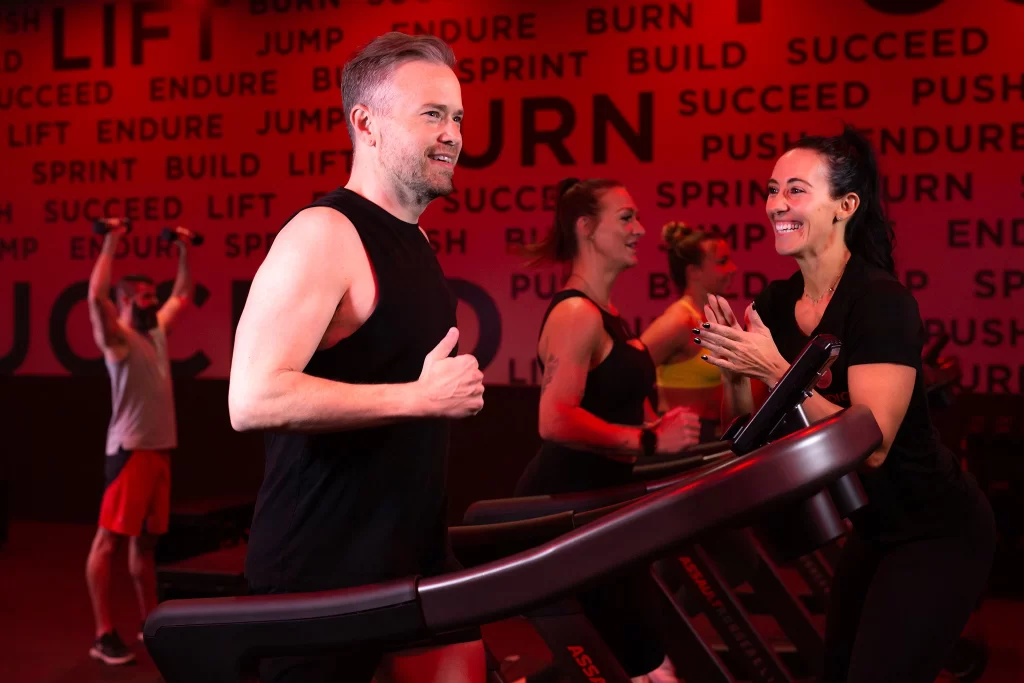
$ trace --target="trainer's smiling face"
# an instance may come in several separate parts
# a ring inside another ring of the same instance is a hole
[[[828,176],[828,167],[824,158],[815,151],[804,149],[793,149],[782,155],[776,164],[771,178],[768,183],[768,197],[766,203],[766,213],[774,229],[776,250],[781,255],[797,257],[809,254],[818,254],[825,250],[837,239],[843,239],[845,221],[852,212],[845,210],[843,198],[832,199]]]
[[[421,61],[414,61],[398,66],[386,88],[387,110],[380,123],[379,138],[381,163],[400,188],[410,192],[423,203],[453,192],[453,174],[462,146],[461,126],[463,115],[460,83],[452,70],[445,65]]]

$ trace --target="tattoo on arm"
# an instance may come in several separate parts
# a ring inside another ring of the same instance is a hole
[[[545,363],[545,369],[542,380],[541,389],[541,395],[543,395],[551,382],[559,364],[558,358],[552,354],[550,355]]]

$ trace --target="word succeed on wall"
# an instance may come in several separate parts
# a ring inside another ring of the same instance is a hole
[[[803,134],[834,134],[847,122],[866,132],[878,151],[885,195],[896,227],[898,276],[916,295],[929,334],[950,334],[949,352],[961,355],[968,385],[983,392],[1020,392],[1024,383],[1024,211],[1024,80],[1016,28],[1024,23],[1024,4],[1014,0],[926,0],[895,2],[852,0],[839,9],[808,0],[789,0],[784,17],[757,0],[630,3],[472,3],[383,0],[256,0],[228,3],[95,2],[17,6],[0,13],[0,107],[4,178],[0,186],[0,321],[0,370],[20,374],[103,374],[84,305],[87,280],[101,243],[90,227],[96,217],[129,216],[136,226],[117,254],[114,274],[150,273],[168,294],[177,253],[157,238],[164,225],[183,225],[207,237],[191,255],[197,298],[171,341],[176,373],[208,377],[228,376],[233,334],[253,277],[285,220],[308,203],[346,181],[353,160],[338,88],[342,65],[354,50],[385,30],[435,34],[453,45],[465,103],[464,144],[453,194],[435,201],[421,222],[458,298],[464,351],[477,354],[490,384],[537,383],[536,340],[543,311],[565,277],[561,268],[530,269],[517,249],[544,236],[552,222],[556,183],[563,177],[613,177],[627,182],[645,227],[638,266],[622,275],[614,300],[633,328],[641,330],[675,298],[659,236],[662,223],[680,219],[722,235],[740,266],[730,296],[739,311],[773,279],[789,276],[796,264],[778,255],[764,211],[766,184],[776,158]]]

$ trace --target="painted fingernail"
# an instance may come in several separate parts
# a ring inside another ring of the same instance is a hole
[[[703,355],[702,354],[701,359],[706,361],[708,360],[708,356],[707,355]]]
[[[756,303],[754,302],[752,302],[751,305],[752,310],[755,310],[756,312]]]
[[[699,344],[701,343],[701,339],[699,338],[694,338],[693,340],[695,344]]]
[[[693,334],[698,335],[700,334],[700,330],[697,328],[693,328],[692,331]]]
[[[707,322],[706,322],[701,325],[706,329],[710,329],[711,324]]]

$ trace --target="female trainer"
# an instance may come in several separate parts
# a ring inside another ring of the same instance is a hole
[[[724,419],[751,409],[751,379],[773,386],[812,335],[832,333],[843,342],[841,354],[804,404],[809,419],[818,420],[852,405],[869,406],[883,434],[882,446],[869,457],[859,473],[870,502],[852,518],[853,526],[835,574],[826,624],[824,678],[829,683],[933,683],[975,606],[989,574],[995,550],[995,525],[991,507],[971,476],[960,469],[953,454],[942,445],[930,421],[921,368],[925,333],[915,298],[895,277],[892,228],[882,208],[878,168],[870,144],[849,128],[839,137],[806,137],[778,160],[768,184],[767,215],[774,229],[777,253],[794,258],[799,269],[787,280],[772,282],[746,311],[747,330],[740,326],[725,299],[711,296],[706,311],[709,320],[692,340],[703,349],[701,358],[723,370]]]
[[[570,263],[572,269],[563,289],[554,295],[540,327],[538,358],[543,374],[539,410],[539,432],[544,443],[518,482],[516,495],[522,496],[576,492],[616,486],[629,482],[634,464],[643,454],[674,453],[699,441],[699,420],[693,412],[677,408],[656,419],[655,365],[643,343],[633,335],[612,302],[612,290],[619,275],[637,263],[637,243],[644,233],[632,197],[620,183],[601,179],[584,180],[568,179],[559,184],[554,227],[547,239],[532,250],[539,262]],[[644,603],[654,598],[645,594],[646,580],[632,580],[627,576],[578,596],[586,614],[632,678],[639,681],[675,681],[672,668],[645,617]]]

